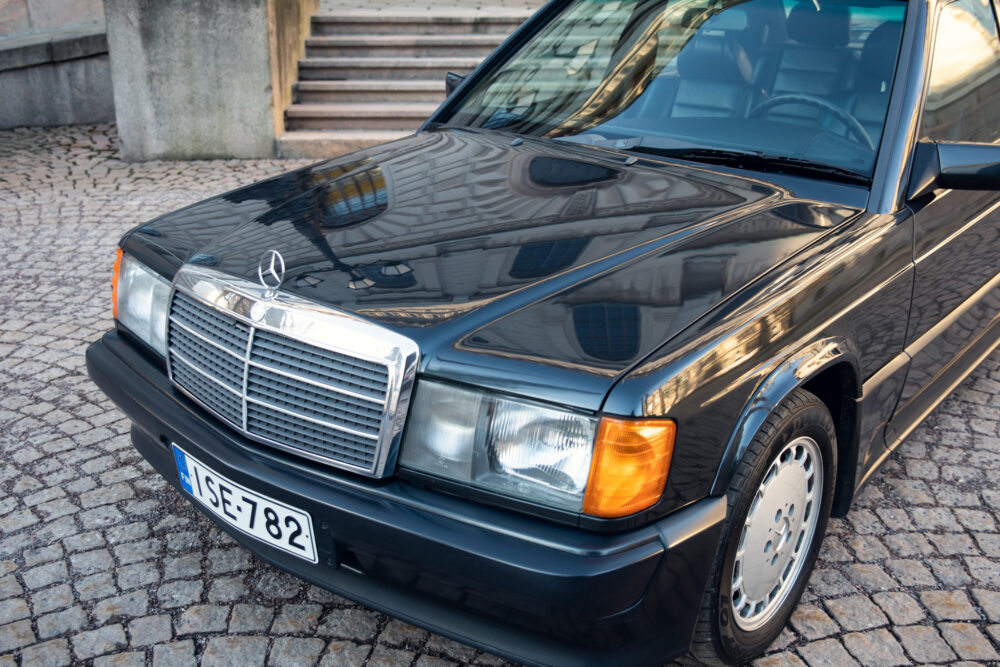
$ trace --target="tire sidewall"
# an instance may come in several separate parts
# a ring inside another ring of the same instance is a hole
[[[806,394],[811,400],[793,410],[776,429],[762,438],[760,433],[751,445],[762,446],[761,454],[752,465],[749,473],[738,482],[734,480],[728,492],[730,506],[733,510],[720,549],[725,549],[717,577],[714,607],[716,651],[734,662],[743,662],[760,654],[770,644],[785,625],[806,586],[824,536],[832,504],[834,480],[836,472],[836,437],[832,420],[824,405],[810,394]],[[775,457],[788,442],[800,436],[808,436],[816,441],[822,454],[823,491],[819,518],[804,565],[787,597],[770,621],[754,631],[746,631],[738,627],[733,619],[730,601],[732,576],[739,539],[752,501],[763,478]]]

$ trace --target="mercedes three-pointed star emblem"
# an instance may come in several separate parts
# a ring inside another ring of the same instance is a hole
[[[260,284],[269,292],[274,292],[280,287],[284,280],[285,274],[285,263],[283,257],[277,250],[272,249],[264,253],[260,260],[258,268],[258,276]]]

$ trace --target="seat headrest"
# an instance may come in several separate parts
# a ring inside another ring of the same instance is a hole
[[[811,0],[796,4],[791,10],[787,19],[787,32],[791,39],[804,45],[834,48],[846,46],[850,36],[850,15],[848,7],[828,0],[824,5],[818,6]]]
[[[858,78],[858,89],[864,92],[870,92],[889,93],[888,89],[891,84],[901,42],[902,22],[886,22],[875,28],[868,36],[862,49],[859,63]]]
[[[747,84],[752,80],[753,67],[745,51],[739,43],[730,36],[724,35],[708,35],[699,33],[687,42],[678,56],[677,61],[678,73],[682,79],[692,79],[707,80],[740,84]]]

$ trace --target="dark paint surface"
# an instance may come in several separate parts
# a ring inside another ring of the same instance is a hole
[[[550,142],[527,142],[515,148],[503,135],[439,130],[302,170],[224,195],[142,226],[128,241],[129,252],[157,245],[174,269],[189,261],[256,282],[259,257],[273,247],[284,255],[287,271],[283,289],[355,313],[406,334],[421,345],[422,371],[595,411],[615,378],[722,300],[841,223],[854,211],[842,205],[824,205],[796,198],[788,190],[756,178],[740,177],[704,168],[641,162],[626,167],[620,154]]]

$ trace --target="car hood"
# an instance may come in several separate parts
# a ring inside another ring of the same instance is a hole
[[[421,348],[420,372],[597,410],[612,381],[709,309],[849,216],[853,210],[799,199],[772,183],[704,168],[642,160],[629,165],[621,154],[551,141],[514,141],[495,132],[435,130],[285,174],[170,214],[137,228],[126,241],[174,269],[187,262],[256,282],[261,257],[273,249],[282,254],[286,268],[282,290],[353,313],[412,337]]]

